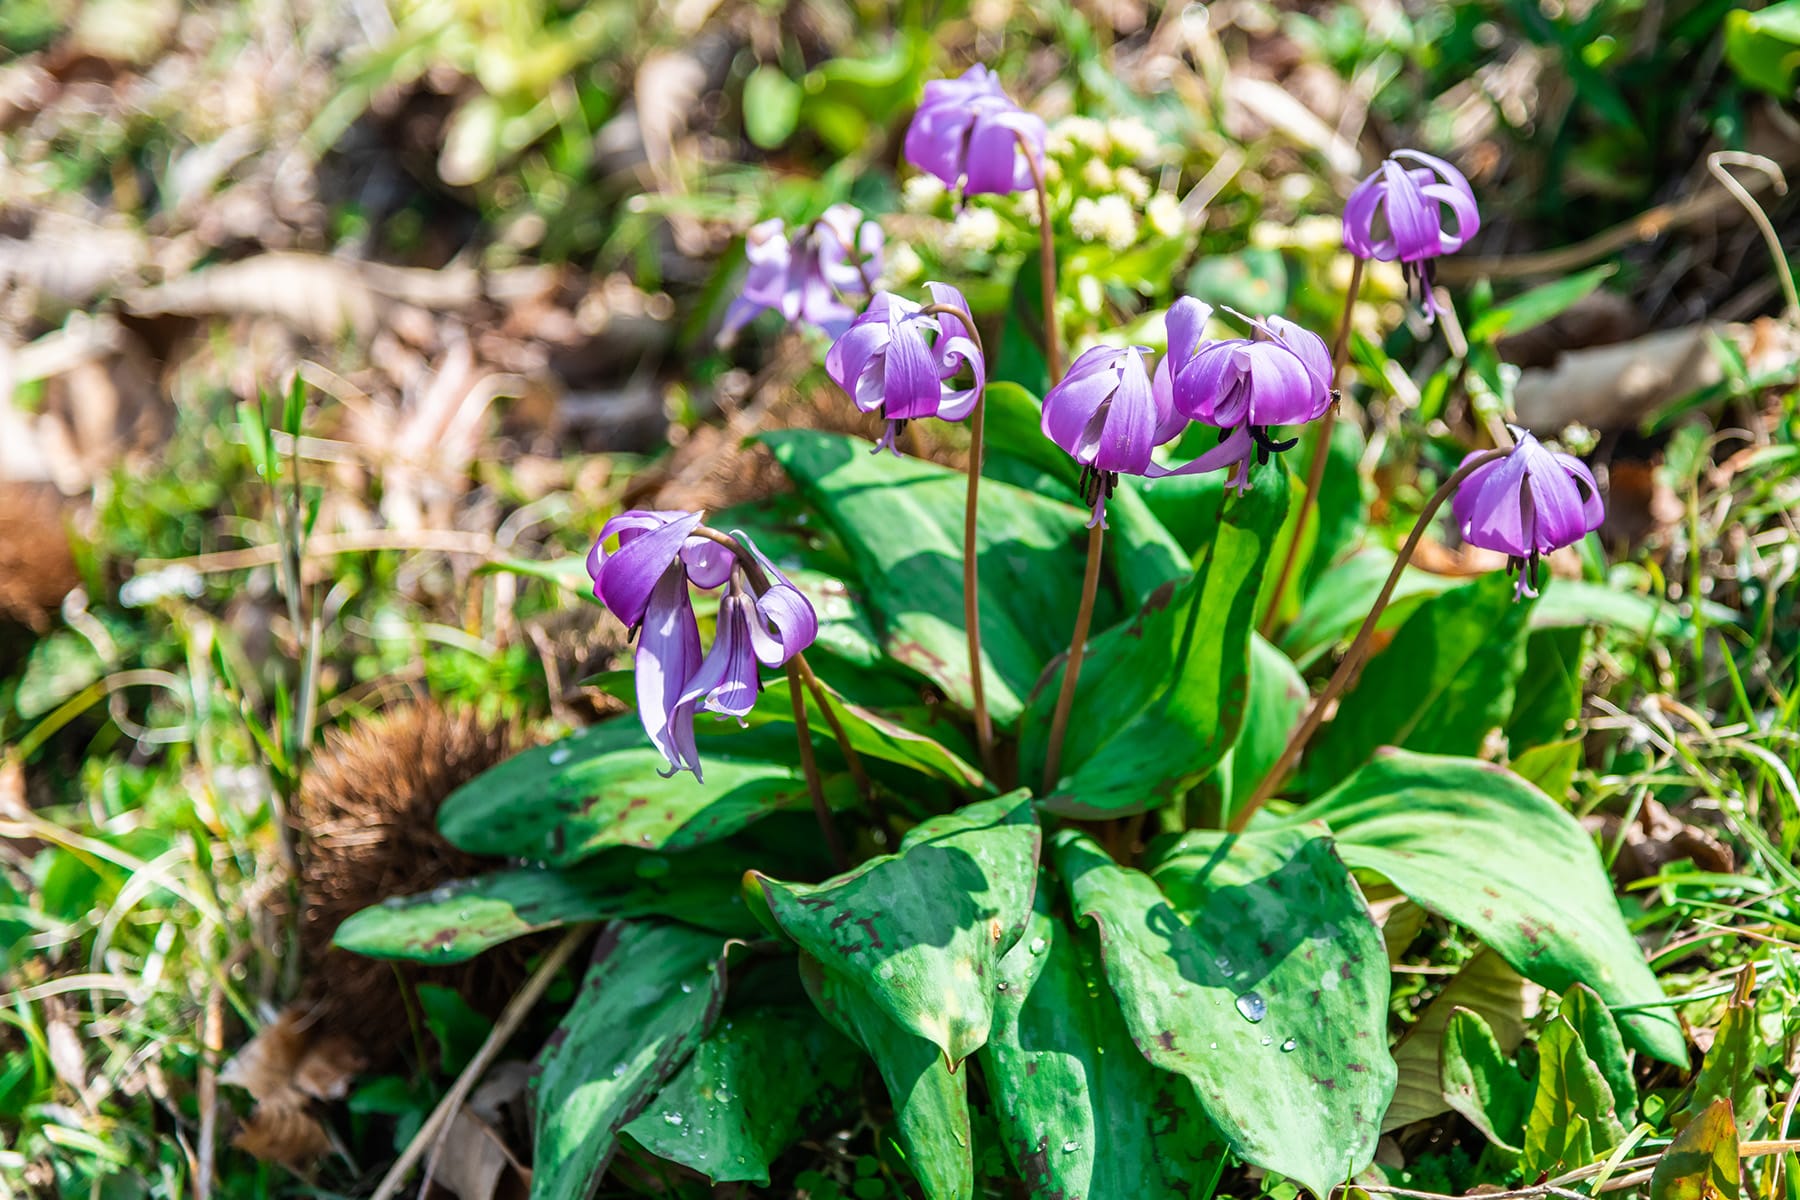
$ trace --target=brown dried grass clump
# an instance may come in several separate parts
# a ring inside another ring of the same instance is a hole
[[[406,990],[423,981],[453,986],[480,1011],[495,1015],[524,978],[524,959],[536,942],[511,943],[465,964],[429,968],[371,959],[332,947],[331,940],[342,920],[389,897],[413,895],[493,866],[452,846],[437,831],[436,816],[449,793],[520,749],[525,741],[514,727],[486,721],[469,712],[452,715],[433,703],[422,702],[383,713],[345,730],[328,731],[324,748],[305,777],[294,815],[300,836],[302,912],[301,941],[308,968],[308,995],[320,1028],[351,1037],[375,1061],[402,1049],[411,1024]]]
[[[47,631],[66,594],[80,583],[67,533],[61,499],[50,485],[7,482],[0,484],[0,621],[10,620],[39,633]]]

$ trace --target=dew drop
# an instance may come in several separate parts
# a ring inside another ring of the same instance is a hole
[[[1291,1052],[1297,1048],[1297,1039],[1290,1037],[1280,1044],[1280,1050],[1285,1053]]]
[[[1236,1009],[1244,1019],[1253,1023],[1259,1022],[1267,1015],[1267,1002],[1255,990],[1239,995],[1235,1002]]]
[[[693,986],[691,982],[683,980],[680,984],[680,991],[684,994],[691,994],[693,990]]]
[[[1062,1152],[1066,1154],[1075,1152],[1080,1149],[1080,1145],[1079,1141],[1069,1140],[1062,1143]]]
[[[1272,1042],[1272,1038],[1268,1036],[1261,1037],[1261,1044],[1268,1047]]]
[[[719,1088],[715,1094],[715,1099],[721,1103],[729,1103],[732,1098],[728,1089],[724,1088]]]
[[[1035,956],[1041,956],[1047,950],[1047,943],[1045,939],[1041,937],[1034,937],[1028,945],[1028,949],[1031,954]]]
[[[559,766],[567,763],[572,756],[572,750],[566,746],[559,746],[550,753],[548,760],[551,765]]]
[[[1215,958],[1214,963],[1217,970],[1223,974],[1228,976],[1233,974],[1233,967],[1231,962],[1225,955],[1220,955]]]
[[[626,1063],[620,1062],[613,1067],[612,1072],[612,1077],[617,1078],[622,1077],[626,1070]]]
[[[1009,986],[1006,981],[1002,980],[997,983],[997,990],[1001,992],[1006,992]]]
[[[664,1112],[663,1119],[667,1124],[678,1127],[682,1125],[684,1120],[683,1116],[677,1112]]]

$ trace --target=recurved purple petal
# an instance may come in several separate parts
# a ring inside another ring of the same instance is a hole
[[[699,780],[703,774],[693,733],[693,705],[681,699],[702,659],[698,626],[689,600],[685,573],[673,565],[657,581],[647,602],[635,663],[635,680],[640,720],[652,742],[669,762],[669,774],[689,768]]]
[[[1144,365],[1145,348],[1135,347],[1123,352],[1117,363],[1119,379],[1097,431],[1098,437],[1090,457],[1077,454],[1078,460],[1090,463],[1102,471],[1141,475],[1150,464],[1159,422],[1150,380]]]
[[[1479,468],[1466,479],[1462,487],[1470,491],[1468,501],[1463,506],[1462,535],[1472,545],[1514,556],[1528,556],[1534,549],[1533,529],[1529,526],[1522,498],[1526,481],[1526,465],[1524,457],[1514,453],[1484,468]],[[1453,516],[1458,507],[1453,501]]]
[[[760,689],[757,659],[752,640],[751,599],[735,588],[721,601],[713,643],[701,664],[688,681],[680,697],[681,704],[741,719],[753,709]]]
[[[630,512],[611,519],[601,531],[600,543],[616,532],[620,538],[620,548],[611,554],[590,555],[590,563],[599,558],[595,595],[628,628],[642,621],[653,590],[680,553],[686,538],[702,519],[699,513],[664,514],[660,513]],[[646,521],[660,521],[651,528]]]
[[[1173,362],[1178,368],[1187,364],[1199,348],[1206,324],[1213,312],[1213,306],[1184,295],[1169,308],[1165,321],[1167,336],[1167,352],[1164,362]]]
[[[1411,172],[1392,159],[1383,164],[1384,199],[1383,210],[1401,262],[1410,262],[1437,255],[1441,246],[1437,204],[1424,198]]]
[[[1575,482],[1582,501],[1583,508],[1584,534],[1599,528],[1605,517],[1605,510],[1597,484],[1590,468],[1580,459],[1565,453],[1558,453],[1553,456]]]
[[[1247,463],[1254,448],[1254,441],[1245,426],[1236,428],[1217,446],[1187,463],[1172,467],[1165,467],[1152,462],[1144,473],[1150,479],[1199,474]]]
[[[929,317],[901,316],[890,321],[890,336],[886,353],[882,389],[881,413],[889,422],[935,416],[942,393],[941,368],[925,335],[933,327]]]
[[[1085,465],[1092,465],[1092,458],[1082,458],[1082,448],[1085,443],[1090,454],[1099,437],[1087,438],[1088,430],[1118,384],[1117,359],[1121,351],[1109,346],[1097,346],[1084,351],[1071,366],[1067,374],[1045,396],[1041,417],[1041,430],[1052,442]]]
[[[1378,237],[1375,227],[1376,215],[1382,196],[1383,170],[1377,169],[1357,185],[1347,200],[1343,216],[1343,243],[1346,249],[1359,258],[1391,261],[1395,254],[1392,237]]]
[[[867,311],[855,319],[847,330],[835,341],[826,354],[825,367],[833,381],[867,412],[879,404],[878,388],[871,406],[864,406],[859,395],[859,383],[869,366],[871,357],[881,352],[887,345],[890,333],[887,293],[879,293]]]
[[[1329,405],[1329,397],[1300,358],[1283,344],[1275,342],[1252,342],[1239,352],[1248,360],[1250,408],[1249,423],[1256,426],[1302,425],[1319,417]]]
[[[1333,382],[1331,356],[1323,338],[1299,325],[1280,316],[1270,316],[1264,323],[1273,336],[1296,355],[1319,391],[1329,391]]]

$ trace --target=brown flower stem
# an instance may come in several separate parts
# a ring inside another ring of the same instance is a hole
[[[848,869],[849,861],[826,800],[811,741],[804,695],[797,658],[786,664],[798,745],[811,803],[836,871],[841,872]]]
[[[1387,579],[1339,665],[1300,726],[1290,738],[1284,750],[1241,809],[1232,814],[1226,828],[1232,833],[1242,833],[1254,813],[1274,794],[1324,720],[1326,712],[1356,674],[1366,656],[1378,622],[1400,577],[1440,507],[1473,470],[1505,456],[1507,450],[1491,450],[1468,460],[1432,495],[1399,553]]]
[[[977,541],[978,494],[984,448],[985,398],[984,392],[976,401],[971,417],[971,446],[967,474],[964,532],[963,574],[965,627],[968,645],[973,717],[983,771],[991,780],[997,775],[993,727],[986,701],[982,659],[979,602]],[[971,314],[949,305],[931,304],[920,311],[925,314],[954,316],[962,323],[985,360],[985,351]]]
[[[1104,537],[1104,524],[1097,521],[1090,531],[1082,593],[1064,672],[1053,717],[1046,754],[1042,793],[1049,795],[1059,778],[1062,748],[1092,618],[1099,577]]]
[[[1014,133],[1032,173],[1040,215],[1040,279],[1043,311],[1046,360],[1051,384],[1059,382],[1062,376],[1060,340],[1055,301],[1057,270],[1054,236],[1044,166],[1033,153],[1032,146],[1022,134]]]
[[[875,792],[862,762],[826,697],[824,686],[806,663],[806,655],[796,654],[787,660],[788,688],[794,694],[794,722],[801,745],[801,760],[806,769],[806,780],[828,840],[837,846],[837,856],[842,859],[842,847],[837,840],[837,833],[828,822],[831,813],[824,806],[824,794],[812,753],[812,739],[806,727],[806,696],[800,685],[807,684],[824,715],[824,722],[831,727],[844,761],[864,798],[872,802]],[[770,588],[769,575],[745,544],[709,525],[696,525],[693,535],[731,550],[758,597]]]
[[[1305,493],[1271,598],[1259,631],[1265,637],[1269,637],[1274,629],[1285,593],[1295,568],[1309,516],[1317,504],[1340,401],[1335,396],[1320,420],[1314,452],[1309,464]],[[1335,391],[1343,368],[1354,308],[1360,289],[1365,267],[1364,259],[1353,256],[1353,269],[1332,351],[1330,387]]]

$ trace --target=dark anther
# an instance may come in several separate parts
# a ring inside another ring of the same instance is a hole
[[[1119,476],[1117,472],[1109,472],[1105,474],[1104,480],[1105,494],[1109,499],[1114,493],[1118,482]]]
[[[1298,444],[1299,438],[1295,437],[1284,441],[1274,441],[1270,435],[1268,427],[1251,426],[1250,431],[1257,447],[1257,460],[1260,465],[1266,463],[1270,455],[1288,450]]]

